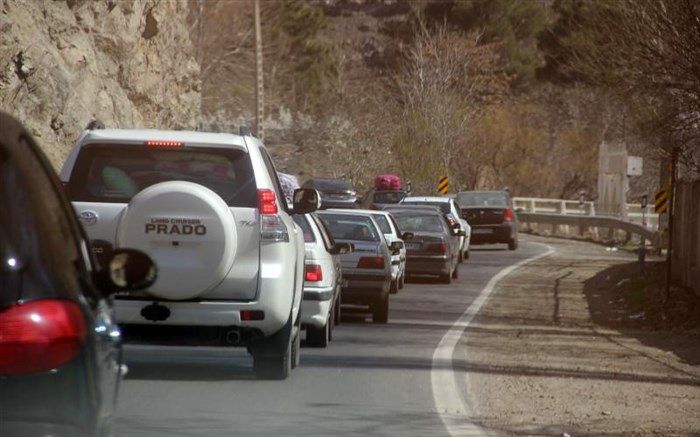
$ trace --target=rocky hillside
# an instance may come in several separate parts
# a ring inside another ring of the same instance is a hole
[[[195,59],[186,22],[187,6],[186,1],[128,0],[69,0],[61,1],[39,0],[0,0],[0,109],[12,113],[27,125],[57,168],[61,165],[72,143],[90,120],[96,117],[109,127],[194,128],[199,117],[200,103],[199,67]]]

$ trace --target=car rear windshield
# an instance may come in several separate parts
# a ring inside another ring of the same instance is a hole
[[[396,215],[395,219],[402,233],[403,232],[443,232],[444,228],[443,219],[436,215]]]
[[[438,206],[444,214],[450,213],[450,204],[446,202],[440,202],[420,201],[404,201],[400,203],[403,205],[413,205]]]
[[[312,186],[320,190],[339,191],[353,191],[352,186],[347,182],[343,180],[329,179],[315,179]]]
[[[315,242],[316,240],[313,232],[307,218],[305,216],[297,214],[298,215],[293,215],[293,220],[301,227],[303,234],[305,242]]]
[[[185,147],[174,149],[160,149],[137,145],[89,145],[81,150],[68,185],[71,200],[77,201],[117,203],[128,203],[132,197],[145,188],[158,183],[170,181],[187,181],[202,185],[216,192],[229,206],[257,208],[257,191],[250,158],[245,151],[219,148]]]
[[[380,214],[373,214],[373,216],[375,220],[379,226],[382,233],[385,234],[391,234],[392,232],[388,219],[384,215]]]
[[[382,203],[393,204],[398,203],[407,195],[403,192],[399,191],[387,191],[383,192],[378,192],[374,193],[373,198],[373,203],[384,204]]]
[[[456,196],[456,201],[460,207],[477,207],[481,206],[486,207],[504,207],[508,206],[508,201],[507,197],[504,193],[496,192],[471,192],[467,193],[461,193]]]
[[[334,239],[347,240],[370,241],[381,241],[377,232],[374,224],[369,217],[351,215],[337,214],[328,214],[324,213],[319,215],[326,225]]]

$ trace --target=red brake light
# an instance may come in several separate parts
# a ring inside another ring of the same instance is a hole
[[[322,269],[320,265],[305,265],[305,281],[312,282],[317,282],[322,281],[323,277]]]
[[[25,374],[47,371],[61,366],[69,362],[78,355],[84,343],[86,335],[85,319],[79,306],[74,302],[58,300],[38,300],[12,306],[0,312],[0,374]]]
[[[147,146],[151,147],[162,148],[182,147],[182,142],[178,141],[162,140],[149,140],[145,142]]]
[[[428,245],[426,249],[428,252],[445,253],[447,252],[447,244],[443,242],[439,243],[433,243]]]
[[[357,268],[375,269],[384,269],[384,257],[361,257],[358,263]]]
[[[269,189],[258,189],[259,210],[260,214],[265,215],[273,215],[278,213],[278,211],[275,192]]]
[[[510,208],[506,208],[504,211],[504,220],[510,222],[513,220],[513,213],[511,209]]]
[[[260,310],[243,310],[240,312],[241,320],[246,321],[255,321],[264,320],[264,312]]]

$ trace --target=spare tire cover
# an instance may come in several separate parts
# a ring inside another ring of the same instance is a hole
[[[152,185],[135,195],[121,216],[117,230],[117,247],[140,249],[151,256],[158,269],[158,279],[148,290],[150,294],[165,299],[180,300],[194,298],[221,282],[232,267],[236,255],[237,237],[234,218],[226,203],[213,191],[199,184],[181,181],[172,181]]]

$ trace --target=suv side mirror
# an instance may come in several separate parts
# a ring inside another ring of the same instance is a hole
[[[317,190],[306,188],[296,189],[293,195],[293,207],[292,214],[304,214],[313,212],[321,208],[321,197]]]
[[[410,232],[405,232],[401,235],[401,239],[405,241],[406,241],[410,240],[414,238],[414,233]]]
[[[331,249],[329,252],[333,255],[342,255],[353,252],[354,250],[354,245],[351,243],[335,243],[335,244]]]
[[[458,233],[459,236],[464,237],[467,235],[465,230],[461,229],[460,229]]]
[[[110,294],[127,290],[139,290],[147,288],[153,284],[157,278],[157,267],[150,257],[146,254],[140,251],[132,249],[116,249],[111,255],[102,270],[96,272],[95,278],[95,282],[98,288],[106,294]]]

